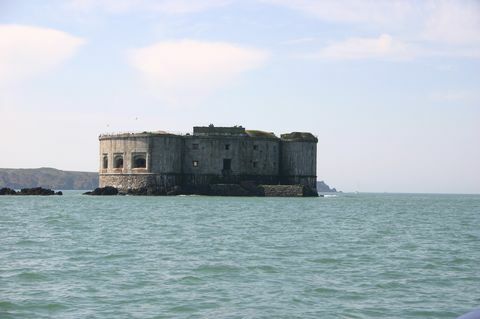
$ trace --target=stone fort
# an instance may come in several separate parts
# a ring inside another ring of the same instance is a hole
[[[126,192],[138,189],[149,189],[152,193],[163,194],[180,187],[193,189],[215,184],[239,184],[247,182],[257,185],[302,185],[316,192],[316,158],[317,138],[310,133],[298,132],[283,134],[278,137],[273,133],[255,130],[247,130],[241,126],[227,127],[217,127],[211,125],[194,127],[193,132],[182,135],[160,131],[154,132],[109,134],[100,135],[100,160],[99,181],[100,187],[112,186]]]

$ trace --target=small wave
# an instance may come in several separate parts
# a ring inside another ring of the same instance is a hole
[[[276,268],[272,266],[266,265],[262,265],[258,266],[252,266],[248,267],[249,270],[260,271],[260,272],[269,273],[276,273],[278,272]]]
[[[314,291],[316,293],[323,294],[327,294],[329,295],[333,293],[337,293],[340,291],[338,290],[333,288],[323,287],[318,287],[320,288],[315,288]]]
[[[40,281],[45,280],[48,278],[44,275],[39,273],[33,272],[23,272],[19,274],[18,273],[17,277],[24,280],[33,281]]]
[[[219,264],[221,265],[204,265],[200,266],[195,270],[197,271],[207,273],[217,273],[236,272],[240,270],[240,268],[239,267],[228,265],[223,265]]]
[[[27,239],[22,239],[17,242],[16,245],[21,246],[39,245],[43,245],[44,244],[43,242]]]
[[[338,262],[338,260],[334,258],[319,258],[311,260],[311,262],[323,264],[333,264]]]
[[[186,276],[179,279],[179,283],[187,285],[195,285],[201,283],[203,280],[201,278],[194,276]]]
[[[171,312],[180,313],[189,312],[193,312],[197,310],[196,308],[189,306],[184,305],[180,306],[177,306],[170,309]]]
[[[124,254],[120,253],[118,254],[109,254],[102,257],[105,259],[110,260],[117,259],[121,259],[131,257],[135,255],[131,254]]]
[[[7,301],[0,301],[0,310],[9,310],[14,309],[17,305],[14,303]]]

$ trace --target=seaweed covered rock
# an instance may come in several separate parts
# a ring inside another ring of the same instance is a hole
[[[96,188],[95,190],[84,193],[84,195],[101,195],[103,196],[118,195],[118,192],[119,193],[117,188],[109,186],[105,186],[107,187],[100,188]]]
[[[32,188],[23,188],[18,192],[13,189],[8,188],[4,188],[0,189],[0,195],[39,195],[43,196],[50,195],[63,195],[61,191],[57,192],[53,190],[40,187],[36,187]]]
[[[13,189],[4,187],[0,189],[0,195],[15,195],[17,194],[15,190]]]

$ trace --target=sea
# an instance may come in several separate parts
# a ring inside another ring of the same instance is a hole
[[[303,318],[454,318],[480,306],[480,195],[386,194],[342,193],[316,198],[207,197],[201,196],[152,197],[134,196],[87,196],[78,191],[66,191],[63,196],[0,196],[0,318]]]

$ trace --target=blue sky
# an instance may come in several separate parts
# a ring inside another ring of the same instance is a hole
[[[54,167],[62,169],[95,171],[98,167],[98,135],[105,132],[159,130],[188,133],[194,125],[237,125],[281,133],[293,131],[310,131],[318,136],[318,178],[338,188],[347,191],[480,193],[480,1],[392,1],[236,0],[174,1],[124,0],[18,1],[0,0],[0,148],[0,167]]]

